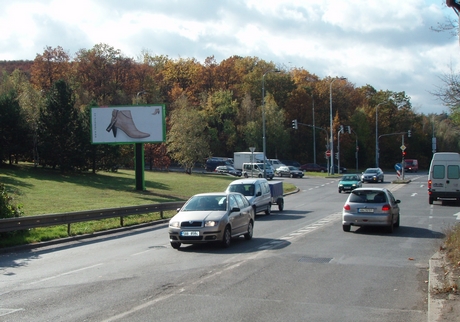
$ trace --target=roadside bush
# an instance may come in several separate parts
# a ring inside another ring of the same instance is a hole
[[[20,210],[21,206],[19,205],[15,205],[12,203],[13,199],[13,197],[9,196],[6,190],[6,189],[5,185],[0,183],[0,219],[7,218],[11,218],[20,217],[24,213]]]
[[[6,190],[5,185],[0,183],[0,219],[20,217],[24,213],[20,210],[21,206],[13,204],[13,197],[9,196]],[[19,237],[24,235],[25,230],[17,230],[19,231],[4,232],[0,232],[0,239],[6,241],[13,237]]]

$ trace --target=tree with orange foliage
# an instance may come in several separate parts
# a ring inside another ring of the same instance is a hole
[[[69,54],[63,50],[60,46],[53,48],[48,45],[42,55],[37,54],[37,55],[31,68],[31,82],[35,88],[46,91],[50,89],[57,80],[68,80],[70,76],[71,67]]]

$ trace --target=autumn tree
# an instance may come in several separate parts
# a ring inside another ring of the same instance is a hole
[[[121,51],[109,46],[105,44],[97,44],[91,50],[82,49],[77,52],[75,60],[77,77],[80,84],[89,94],[90,98],[96,100],[99,105],[114,105],[125,104],[130,100],[129,97],[136,94],[138,90],[132,81],[133,75],[133,60],[122,55]]]
[[[191,174],[195,163],[201,162],[206,158],[210,156],[209,137],[206,130],[207,125],[205,120],[198,110],[189,103],[187,97],[184,95],[174,102],[175,106],[170,116],[170,126],[169,135],[167,141],[168,151],[172,158],[178,162],[185,169],[187,173]]]
[[[31,83],[38,89],[48,91],[57,80],[70,80],[71,74],[70,55],[60,46],[53,48],[48,45],[42,55],[37,54],[31,69]]]

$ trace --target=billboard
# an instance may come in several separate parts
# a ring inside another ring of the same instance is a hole
[[[165,118],[165,105],[140,105],[138,106],[96,107],[91,109],[91,135],[93,144],[116,144],[139,143],[154,143],[165,142],[166,133]]]

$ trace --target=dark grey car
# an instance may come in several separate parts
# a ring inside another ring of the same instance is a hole
[[[384,182],[384,175],[383,171],[379,168],[368,168],[362,173],[361,177],[361,181],[364,183],[365,182]]]

